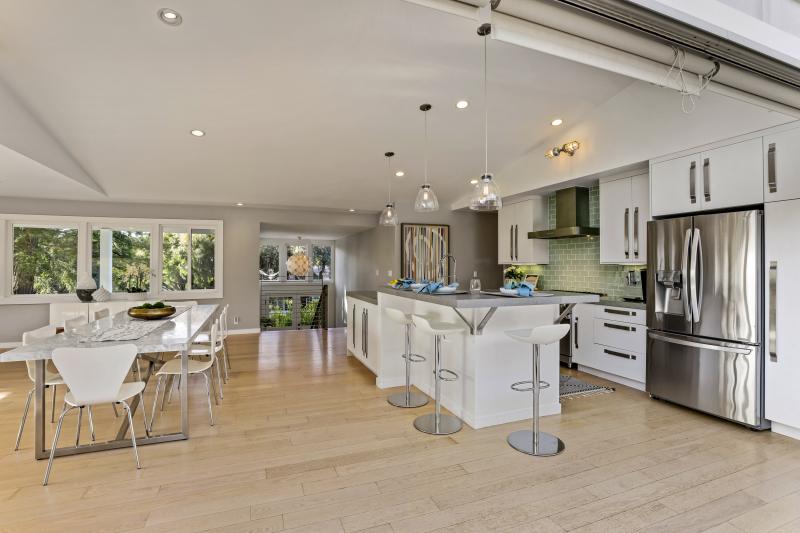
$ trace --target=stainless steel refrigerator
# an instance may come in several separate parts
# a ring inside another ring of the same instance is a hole
[[[769,426],[764,418],[763,381],[763,266],[762,210],[749,210],[729,213],[708,214],[652,221],[648,223],[648,278],[647,323],[648,327],[646,389],[653,396],[759,429]]]

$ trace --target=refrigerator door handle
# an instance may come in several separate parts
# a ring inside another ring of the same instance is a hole
[[[773,362],[778,362],[777,345],[777,291],[778,261],[770,261],[769,266],[769,331],[768,335],[770,360]]]
[[[684,314],[687,322],[692,322],[692,317],[690,305],[690,284],[692,280],[689,279],[689,258],[691,239],[692,229],[687,229],[684,236],[684,240],[682,252],[681,281],[681,287],[684,310]]]
[[[718,344],[714,344],[707,342],[700,342],[681,337],[669,335],[649,330],[648,335],[651,339],[668,343],[680,345],[695,348],[729,353],[733,353],[741,355],[748,355],[752,353],[752,348],[742,345],[735,345],[728,343]]]
[[[692,310],[692,316],[695,323],[700,322],[700,316],[702,309],[703,286],[704,282],[703,277],[703,261],[701,245],[701,237],[700,230],[695,228],[693,233],[692,244],[692,249],[690,263],[691,280],[690,285],[690,298]]]

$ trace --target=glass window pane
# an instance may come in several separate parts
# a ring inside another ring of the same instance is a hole
[[[300,326],[305,326],[320,325],[321,319],[316,319],[315,321],[317,308],[321,297],[315,296],[301,296],[300,321]]]
[[[308,257],[308,247],[305,245],[287,245],[287,280],[305,280],[310,271],[310,261]]]
[[[293,324],[293,303],[294,299],[291,297],[268,297],[266,303],[266,309],[262,316],[261,321],[262,328],[290,328]]]
[[[313,248],[312,268],[313,274],[313,278],[316,280],[331,280],[331,246],[314,246]]]
[[[261,243],[259,267],[260,269],[260,276],[262,280],[279,280],[280,268],[279,249],[277,245]]]
[[[164,231],[162,235],[162,289],[169,291],[183,291],[187,289],[189,258],[189,236],[188,232],[170,232]]]
[[[191,233],[192,259],[192,270],[191,289],[215,289],[215,234],[214,230],[209,230],[205,229],[201,230],[193,229]]]
[[[151,234],[146,231],[98,229],[92,232],[92,275],[98,286],[102,286],[113,292],[144,293],[150,290],[150,248]]]
[[[64,294],[74,292],[77,284],[77,254],[78,230],[74,228],[56,227],[34,227],[26,225],[13,225],[12,294]]]

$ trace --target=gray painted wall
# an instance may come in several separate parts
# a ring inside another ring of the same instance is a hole
[[[457,260],[457,278],[466,289],[474,271],[478,271],[483,287],[499,287],[502,281],[502,268],[497,263],[497,215],[471,212],[467,210],[453,212],[444,207],[437,212],[428,214],[418,213],[409,207],[398,206],[398,216],[401,222],[443,224],[450,225],[450,250]],[[336,323],[339,327],[345,324],[346,311],[342,305],[346,290],[373,290],[400,275],[400,226],[395,227],[376,227],[336,241],[336,263],[337,267],[336,290],[337,296]]]
[[[223,257],[224,277],[224,300],[208,300],[212,302],[224,302],[230,304],[231,323],[234,316],[240,317],[239,324],[231,329],[250,329],[259,327],[259,284],[257,271],[260,239],[260,226],[262,222],[307,224],[310,220],[320,225],[349,226],[355,233],[375,226],[376,215],[310,211],[295,209],[269,209],[238,207],[90,202],[81,202],[11,198],[0,197],[0,212],[10,214],[29,214],[139,218],[211,219],[224,221]],[[47,324],[49,320],[49,304],[26,304],[22,305],[0,305],[0,342],[19,342],[22,332]],[[344,269],[337,264],[339,273]],[[337,298],[332,290],[331,298]]]

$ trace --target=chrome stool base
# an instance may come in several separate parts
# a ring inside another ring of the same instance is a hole
[[[557,437],[551,434],[544,432],[539,432],[539,439],[538,448],[534,453],[533,431],[529,430],[521,430],[509,434],[507,441],[510,446],[520,452],[530,455],[544,457],[557,455],[564,451],[565,447],[564,443]]]
[[[393,406],[403,408],[415,408],[423,406],[429,402],[429,398],[425,395],[421,393],[413,392],[406,394],[406,392],[399,392],[391,395],[387,397],[387,402]]]
[[[436,413],[430,413],[417,417],[414,421],[414,427],[418,430],[424,433],[434,435],[449,435],[457,432],[461,430],[463,426],[462,421],[455,416],[444,414],[439,414],[439,419],[438,430],[436,424]]]

